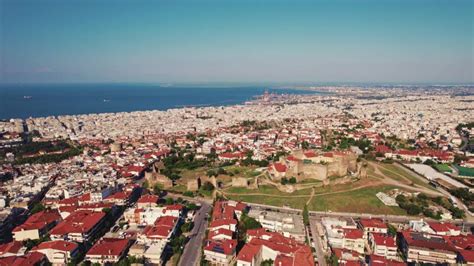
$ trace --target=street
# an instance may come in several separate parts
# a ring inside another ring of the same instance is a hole
[[[316,225],[316,220],[312,219],[310,219],[310,224],[309,229],[310,227],[312,239],[311,240],[314,244],[316,251],[318,263],[318,265],[323,266],[327,265],[326,264],[325,258],[325,254],[322,248],[322,245],[320,236],[318,233]]]
[[[188,266],[197,265],[200,259],[202,247],[202,243],[207,227],[208,223],[206,218],[208,213],[211,209],[211,205],[203,201],[204,202],[200,202],[202,206],[196,214],[194,220],[194,226],[189,236],[189,240],[185,247],[182,255],[179,262],[178,266]]]

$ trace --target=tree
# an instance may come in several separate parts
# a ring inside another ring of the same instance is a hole
[[[41,203],[35,203],[31,210],[31,214],[34,214],[42,211],[46,209]]]
[[[148,189],[149,188],[149,184],[148,180],[145,180],[142,185],[143,188]]]
[[[303,220],[304,224],[308,226],[309,224],[309,212],[306,204],[303,209]]]
[[[309,149],[309,145],[310,146],[308,142],[307,141],[303,141],[301,144],[302,149],[306,150]]]
[[[159,184],[155,184],[153,188],[153,190],[154,194],[159,195],[161,194],[162,190],[162,186]]]
[[[250,217],[245,213],[244,212],[241,216],[241,218],[239,224],[239,229],[244,231],[245,232],[249,229],[257,229],[262,227],[260,223],[256,220],[254,218]]]
[[[208,181],[206,182],[202,185],[202,189],[206,191],[213,191],[214,189],[214,185]]]
[[[462,210],[456,207],[451,208],[450,210],[452,214],[453,218],[458,219],[466,218],[465,217],[465,212]]]
[[[194,197],[194,193],[191,191],[186,191],[182,194],[185,196],[190,197]]]
[[[289,183],[292,184],[296,184],[297,181],[295,177],[291,177],[289,180]]]
[[[226,170],[221,167],[219,167],[217,173],[219,175],[223,175],[227,173],[228,172],[224,171]]]
[[[333,266],[337,266],[339,265],[338,258],[333,252],[329,257],[326,257],[327,264]]]
[[[409,205],[408,203],[406,210],[409,215],[417,215],[422,211],[421,207],[418,206],[418,205],[410,203]]]
[[[218,175],[218,173],[214,170],[208,170],[207,172],[207,176],[210,177],[214,176],[217,177]]]
[[[393,237],[395,237],[397,233],[397,229],[393,226],[394,225],[388,224],[388,234]]]
[[[186,207],[187,210],[195,210],[200,208],[194,203],[191,202],[187,204]]]
[[[192,229],[194,225],[192,222],[186,222],[188,223],[184,223],[181,227],[181,231],[184,232],[190,232]]]
[[[106,214],[109,214],[111,212],[111,208],[105,207],[107,208],[103,208],[102,211],[103,212]]]
[[[272,259],[269,259],[262,261],[260,265],[261,266],[272,266],[274,265],[274,261]]]

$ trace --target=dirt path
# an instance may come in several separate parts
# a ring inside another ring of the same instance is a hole
[[[314,197],[315,191],[314,187],[312,187],[311,195],[310,196],[306,203],[306,205],[310,205],[309,204],[313,198]]]
[[[400,174],[373,162],[369,162],[369,163],[373,168],[374,166],[374,173],[379,176],[383,178],[382,181],[386,184],[392,185],[415,191],[420,192],[434,196],[442,196],[442,193],[427,188],[423,186],[421,186],[417,184],[413,184],[413,181],[406,177]],[[396,180],[385,175],[380,169],[382,169],[395,175],[399,177],[405,181],[403,185],[402,181]]]

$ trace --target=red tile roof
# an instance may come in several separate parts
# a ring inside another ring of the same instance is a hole
[[[229,240],[230,239],[226,239],[222,240],[207,240],[204,248],[205,250],[214,252],[227,255],[231,255],[235,253],[235,251],[237,244],[237,240],[233,239]]]
[[[2,258],[0,258],[0,266],[29,266],[40,265],[40,263],[47,260],[45,255],[41,253],[37,252],[31,252],[24,256],[14,256]]]
[[[214,228],[218,227],[223,226],[237,225],[237,220],[233,219],[223,219],[219,220],[215,220],[210,223],[209,228]]]
[[[402,231],[402,235],[410,247],[417,247],[436,250],[441,250],[455,252],[456,250],[452,244],[453,243],[447,242],[444,238],[434,235],[423,234],[421,233],[416,233],[408,231]]]
[[[405,263],[392,260],[389,260],[384,257],[380,256],[372,255],[370,257],[370,265],[377,266],[402,266],[406,265]]]
[[[362,239],[363,237],[363,231],[358,229],[344,229],[344,237],[350,239]]]
[[[278,233],[270,232],[265,232],[262,230],[253,230],[249,232],[255,236],[251,241],[246,244],[238,254],[237,259],[242,261],[251,262],[256,255],[260,252],[262,245],[276,252],[280,255],[291,257],[289,258],[282,257],[278,260],[285,262],[291,261],[295,265],[314,265],[314,261],[311,249],[307,246],[298,242],[293,239],[285,237]],[[270,239],[261,239],[259,237],[265,235],[271,235]]]
[[[429,222],[428,222],[429,226],[436,232],[438,233],[445,232],[449,232],[450,230],[457,231],[461,231],[461,229],[455,225],[450,223]]]
[[[146,226],[143,232],[148,238],[152,238],[167,239],[170,235],[174,228],[178,220],[178,218],[177,217],[169,216],[162,216],[156,220],[154,226]]]
[[[474,264],[474,250],[460,250],[459,253],[463,259],[464,262],[470,264]]]
[[[304,153],[305,157],[310,158],[316,157],[318,155],[313,151],[309,151]]]
[[[162,216],[157,219],[154,224],[157,226],[163,226],[174,227],[178,219],[177,217],[171,216]]]
[[[60,240],[56,240],[58,241],[53,241],[43,242],[41,243],[37,246],[32,249],[33,250],[39,250],[50,249],[64,251],[71,252],[77,248],[78,244],[71,242]]]
[[[167,210],[178,210],[178,211],[182,210],[184,206],[180,204],[174,204],[172,205],[168,205],[164,208]]]
[[[219,235],[224,235],[230,237],[231,239],[233,235],[233,231],[223,228],[218,228],[220,229],[209,232],[208,238],[211,239],[215,239],[213,238]]]
[[[14,241],[10,242],[3,244],[0,245],[0,256],[5,254],[8,253],[17,254],[22,247],[23,247],[22,242],[18,241]]]
[[[131,195],[131,191],[119,191],[107,197],[106,200],[125,200],[129,199]]]
[[[452,245],[454,246],[458,249],[470,249],[474,250],[474,235],[470,234],[468,235],[451,236],[448,238]]]
[[[286,172],[287,168],[286,165],[276,162],[278,163],[274,163],[273,166],[276,171],[282,173]]]
[[[232,219],[234,219],[235,209],[235,207],[231,206],[229,206],[227,201],[217,201],[214,205],[213,213],[212,216],[212,220]]]
[[[97,212],[85,210],[78,210],[68,216],[65,220],[60,223],[50,231],[50,235],[65,235],[71,233],[86,233],[90,231],[95,226],[105,217],[105,213],[101,212]]]
[[[129,246],[129,240],[127,239],[104,238],[103,238],[96,243],[94,245],[87,253],[87,255],[92,255],[113,256],[121,256],[124,252]]]
[[[44,228],[61,220],[61,216],[57,210],[45,210],[34,214],[27,219],[22,225],[18,226],[13,229],[13,232],[16,232],[24,230],[29,230],[40,229]]]
[[[385,145],[380,144],[375,147],[376,152],[381,153],[383,154],[392,152],[392,149],[389,147]]]
[[[394,247],[396,247],[396,243],[394,238],[384,234],[373,233],[372,235],[374,240],[375,244],[379,246]]]
[[[363,228],[377,228],[384,229],[388,228],[385,222],[382,221],[384,220],[378,219],[361,219],[360,222]]]
[[[141,196],[137,202],[138,203],[152,203],[156,204],[159,200],[159,196],[155,195],[153,195],[147,194],[149,195],[145,195]]]
[[[249,262],[252,262],[254,258],[260,251],[262,246],[260,245],[255,244],[251,243],[248,243],[244,245],[244,246],[240,251],[237,257],[237,261],[238,260]]]
[[[66,198],[59,201],[59,205],[62,206],[69,206],[73,205],[74,206],[78,204],[78,202],[79,198],[77,197],[73,197],[69,198]]]

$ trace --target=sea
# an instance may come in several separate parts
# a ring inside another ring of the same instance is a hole
[[[18,84],[0,84],[0,119],[39,117],[101,113],[125,112],[149,110],[164,110],[183,107],[223,106],[241,104],[252,99],[256,96],[261,95],[266,91],[281,94],[316,94],[321,92],[289,88],[269,88],[257,86],[177,86],[141,84]]]

